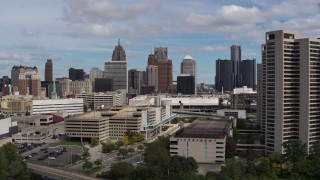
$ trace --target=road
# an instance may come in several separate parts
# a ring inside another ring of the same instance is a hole
[[[44,174],[42,175],[57,177],[61,179],[68,180],[75,180],[73,179],[82,180],[92,180],[96,178],[89,177],[81,174],[76,173],[72,173],[67,171],[62,170],[50,167],[44,166],[28,163],[27,166],[30,172],[37,172],[40,174]]]

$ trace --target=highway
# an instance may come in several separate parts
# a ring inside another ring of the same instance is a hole
[[[73,179],[82,180],[92,180],[96,178],[94,178],[80,174],[73,173],[59,169],[54,168],[50,167],[27,163],[27,165],[29,172],[32,172],[46,176],[55,177],[59,179],[70,180],[75,180]]]

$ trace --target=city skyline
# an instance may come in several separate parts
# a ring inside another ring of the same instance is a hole
[[[198,72],[197,83],[204,82],[214,85],[215,65],[215,60],[219,58],[224,59],[230,59],[230,46],[236,44],[241,45],[242,59],[257,59],[257,63],[261,63],[261,45],[264,41],[265,32],[273,30],[284,29],[301,32],[306,37],[318,37],[320,30],[320,25],[316,23],[320,16],[320,7],[318,1],[271,1],[265,2],[243,1],[237,4],[229,2],[229,3],[205,1],[200,2],[188,1],[167,1],[163,2],[151,1],[104,1],[90,0],[68,1],[25,1],[3,2],[1,9],[0,17],[2,40],[0,44],[0,76],[9,75],[11,68],[15,65],[22,65],[37,66],[43,81],[44,75],[45,62],[49,58],[53,59],[54,69],[54,77],[68,76],[68,68],[73,67],[79,69],[83,69],[88,73],[93,66],[103,69],[104,63],[112,59],[112,52],[119,38],[127,54],[128,69],[146,70],[148,56],[154,47],[168,47],[169,56],[173,63],[173,80],[175,80],[180,71],[180,62],[188,54],[197,60]]]

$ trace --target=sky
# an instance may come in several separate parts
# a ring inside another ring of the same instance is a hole
[[[1,0],[0,11],[0,76],[10,75],[12,66],[16,65],[37,66],[41,76],[44,80],[44,67],[47,58],[53,59],[54,77],[67,77],[69,67],[82,68],[89,74],[91,67],[97,67],[103,70],[105,62],[111,60],[112,52],[117,44],[119,37],[127,55],[128,69],[145,70],[148,56],[152,51],[154,47],[168,47],[168,56],[173,62],[173,81],[180,74],[180,62],[188,53],[197,61],[198,82],[213,84],[215,75],[215,60],[219,58],[224,59],[230,59],[230,45],[241,45],[242,51],[242,59],[256,59],[258,63],[261,62],[261,45],[264,41],[265,32],[270,31],[284,29],[301,32],[303,37],[320,37],[320,0],[266,0],[262,1],[254,0],[220,1],[212,0],[100,0]]]

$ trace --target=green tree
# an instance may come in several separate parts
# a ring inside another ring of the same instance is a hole
[[[238,142],[239,135],[238,130],[236,127],[234,128],[233,129],[233,138],[235,142]]]
[[[227,159],[225,163],[225,166],[221,167],[221,174],[227,177],[228,177],[233,180],[237,180],[241,179],[242,173],[243,165],[234,158],[229,158],[231,159]]]
[[[252,148],[250,148],[247,150],[247,154],[246,158],[247,162],[253,162],[255,157],[254,150],[253,152]]]
[[[8,162],[6,158],[5,154],[1,149],[0,152],[0,179],[7,179],[9,177],[8,166],[7,167],[8,163]]]
[[[104,143],[102,146],[102,152],[104,153],[108,153],[112,152],[112,151],[117,149],[117,146],[113,143]]]
[[[124,148],[120,148],[118,151],[120,152],[118,153],[122,155],[122,159],[123,158],[128,154],[128,149]]]
[[[118,147],[120,147],[125,145],[123,141],[119,140],[114,144]]]
[[[25,116],[30,116],[30,112],[28,111],[26,111],[25,114]]]
[[[247,129],[246,120],[247,119],[239,119],[241,118],[237,119],[237,128],[240,129]]]
[[[93,163],[87,160],[83,163],[82,168],[85,170],[87,170],[93,167]]]
[[[130,155],[133,155],[131,154],[135,152],[134,148],[128,148],[128,153],[130,153]]]
[[[226,154],[227,158],[231,158],[235,156],[236,155],[237,145],[235,141],[234,141],[232,137],[227,137],[226,144]]]
[[[316,171],[314,173],[314,178],[319,179],[320,179],[320,162],[319,164],[320,160],[320,142],[318,142],[313,145],[313,146],[310,150],[310,154],[308,159],[310,159],[310,160],[312,164],[312,165]]]
[[[94,162],[95,165],[100,167],[102,164],[102,160],[100,159],[96,159]]]
[[[112,179],[130,179],[131,176],[135,169],[133,165],[127,162],[119,162],[111,165],[110,170],[111,171],[109,171],[103,175],[103,178]]]
[[[288,160],[289,160],[294,163],[301,161],[306,159],[307,155],[307,145],[301,141],[299,140],[289,140],[283,144],[284,152],[284,157]]]
[[[155,167],[149,167],[141,166],[137,166],[133,173],[131,175],[131,179],[147,180],[158,179],[165,179],[160,177],[164,176],[163,175],[159,168]]]
[[[136,148],[139,148],[137,149],[141,151],[145,148],[144,147],[143,145],[140,145]]]
[[[144,161],[153,165],[159,166],[163,168],[162,170],[166,171],[166,167],[168,166],[170,162],[169,147],[169,142],[170,144],[169,138],[166,138],[160,137],[155,141],[151,143],[147,144],[146,145],[146,146],[144,154]]]
[[[91,147],[93,147],[99,145],[99,141],[98,137],[91,137],[90,142]]]
[[[196,161],[193,157],[187,157],[187,161],[189,164],[191,168],[191,170],[196,172],[198,168],[198,165]]]

